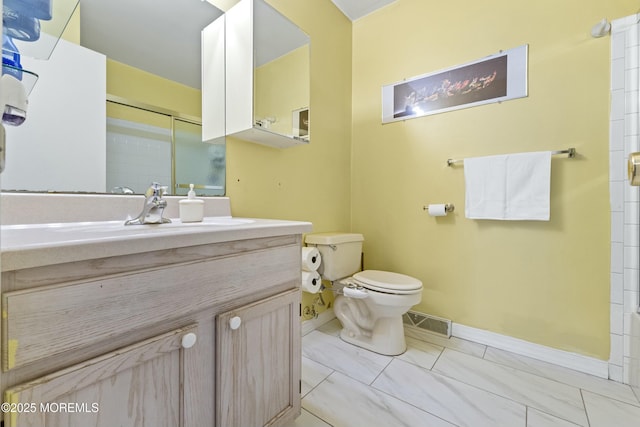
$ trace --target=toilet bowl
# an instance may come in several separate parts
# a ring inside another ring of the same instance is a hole
[[[350,277],[337,282],[334,286],[338,292],[334,304],[334,311],[343,326],[340,336],[344,341],[375,352],[386,355],[398,355],[406,351],[406,345],[402,317],[412,306],[420,303],[422,294],[422,284],[419,280],[409,276],[391,272],[375,270],[365,270]]]
[[[397,355],[403,353],[406,349],[402,316],[413,306],[421,302],[422,284],[420,280],[403,274],[378,270],[365,270],[360,272],[363,235],[353,233],[315,233],[306,235],[305,242],[307,246],[315,246],[319,250],[322,260],[319,271],[323,279],[331,281],[336,297],[334,304],[334,312],[343,326],[340,336],[344,341],[384,355]]]

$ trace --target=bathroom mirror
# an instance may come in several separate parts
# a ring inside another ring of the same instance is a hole
[[[148,171],[137,155],[120,152],[119,160],[127,160],[130,170],[139,170],[144,175],[137,184],[123,180],[105,178],[109,171],[120,171],[116,177],[125,177],[119,164],[112,164],[113,152],[88,137],[73,148],[52,144],[48,138],[50,126],[54,126],[62,133],[62,127],[69,130],[65,134],[81,138],[74,121],[54,118],[61,110],[60,103],[52,105],[54,113],[53,124],[27,119],[24,126],[35,126],[37,138],[30,138],[29,144],[21,143],[22,128],[9,129],[7,139],[7,168],[0,180],[3,191],[71,192],[94,193],[118,191],[140,193],[146,190],[144,182],[156,180],[169,184],[169,177],[173,178],[176,194],[186,193],[187,189],[181,187],[194,177],[182,175],[175,167],[163,168],[162,174]],[[190,25],[197,41],[188,44],[200,59],[200,32],[206,22],[222,15],[222,11],[207,2],[196,0],[154,0],[152,8],[145,2],[132,2],[128,0],[80,0],[80,27],[86,30],[99,23],[112,26],[97,28],[98,38],[109,42],[101,47],[93,45],[85,46],[119,62],[141,69],[147,67],[138,61],[156,55],[161,65],[157,70],[145,70],[177,82],[169,73],[176,64],[184,69],[187,61],[177,56],[189,46],[176,44],[180,37],[157,39],[173,29],[184,32]],[[261,94],[256,99],[255,117],[262,127],[308,140],[309,70],[308,37],[286,18],[286,22],[257,18],[262,24],[256,27],[257,52],[256,93]],[[224,194],[224,137],[222,147],[200,147],[208,153],[206,176],[216,180],[214,184],[203,182],[196,191],[202,195]],[[184,132],[189,143],[185,149],[188,154],[193,148],[193,120],[189,120],[185,131],[180,124],[155,126],[142,132],[143,136],[149,133],[165,133],[158,145],[165,144],[172,127],[177,133]],[[277,58],[287,58],[292,45],[306,49],[299,64],[279,66]],[[200,65],[189,67],[191,83],[180,81],[184,85],[200,83]],[[106,132],[110,129],[124,129],[118,121],[124,118],[117,115],[116,122],[96,124]],[[77,67],[63,77],[85,76],[77,72],[83,67]],[[38,107],[34,93],[30,109],[34,114]],[[273,100],[288,100],[275,108]],[[87,34],[81,34],[82,39],[91,39]],[[269,12],[274,12],[270,6],[263,4]],[[103,106],[104,114],[112,107]],[[299,86],[292,83],[298,80],[303,81]],[[74,172],[82,165],[81,174]],[[139,121],[132,120],[134,129]],[[269,82],[269,73],[275,78]],[[161,156],[167,156],[164,148]],[[188,12],[193,7],[196,12]],[[110,42],[112,36],[118,37]]]
[[[158,137],[157,145],[166,147],[172,133],[182,144],[168,150],[168,155],[176,158],[166,164],[167,148],[158,149],[163,162],[162,173],[151,170],[140,160],[143,156],[109,148],[108,143],[96,143],[86,134],[79,132],[77,120],[57,118],[46,123],[31,119],[38,116],[39,100],[36,92],[43,92],[37,83],[30,104],[31,115],[24,126],[37,127],[35,135],[19,128],[9,129],[7,138],[8,152],[8,169],[0,181],[4,190],[63,192],[109,192],[117,186],[128,193],[131,187],[135,193],[143,193],[152,179],[168,185],[173,174],[177,195],[188,190],[188,181],[197,179],[180,166],[198,150],[211,157],[197,157],[206,160],[206,167],[201,177],[216,177],[216,185],[209,182],[194,182],[200,195],[224,195],[224,139],[222,146],[212,147],[208,144],[197,147],[194,143],[198,131],[200,118],[189,116],[186,121],[180,111],[168,112],[177,119],[172,124],[165,111],[161,111],[162,119],[137,119],[147,114],[136,114],[133,119],[107,113],[112,107],[102,105],[103,117],[110,116],[106,124],[98,124],[106,132],[112,130],[129,132],[142,145],[150,134]],[[80,24],[81,44],[114,60],[196,89],[200,88],[200,31],[208,23],[220,16],[222,12],[209,3],[196,0],[154,0],[153,3],[124,0],[81,0],[76,18]],[[59,131],[64,128],[69,138],[85,138],[81,150],[79,144],[72,147],[54,143],[48,138],[52,125]],[[125,159],[129,167],[145,173],[141,180],[144,184],[126,180],[122,167]],[[62,76],[61,80],[84,78],[82,64],[70,73]],[[53,111],[63,112],[64,102],[56,102],[52,107]],[[156,110],[153,105],[144,105],[143,110]],[[190,33],[191,41],[186,42],[183,35]],[[103,104],[107,90],[101,87]],[[119,101],[127,103],[129,99],[125,94]],[[80,163],[87,164],[80,172],[78,167]],[[194,56],[198,62],[194,64],[188,55]],[[114,158],[120,162],[111,164]],[[100,80],[95,74],[96,83]]]

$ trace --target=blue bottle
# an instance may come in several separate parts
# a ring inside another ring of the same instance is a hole
[[[13,9],[6,4],[3,4],[3,21],[4,33],[13,39],[31,42],[39,39],[40,35],[40,21],[32,15],[26,15],[21,13],[17,10]]]
[[[4,6],[7,6],[20,14],[27,16],[31,16],[41,20],[50,20],[52,17],[52,0],[4,0]]]
[[[22,81],[22,66],[20,60],[20,55],[11,38],[3,34],[2,66],[2,74],[7,74],[11,75],[17,79]]]

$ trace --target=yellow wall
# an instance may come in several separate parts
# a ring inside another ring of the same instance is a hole
[[[316,230],[344,230],[349,228],[350,220],[351,61],[351,22],[328,0],[314,0],[302,2],[297,0],[273,0],[268,2],[293,21],[311,37],[310,56],[310,71],[311,77],[310,102],[313,106],[311,112],[311,144],[280,150],[229,138],[227,142],[227,193],[231,198],[233,215],[254,216],[312,221]],[[313,121],[322,123],[314,128]]]
[[[315,231],[350,230],[351,90],[351,23],[329,0],[267,0],[270,4],[294,22],[311,37],[310,54],[310,69],[311,79],[310,94],[311,140],[310,144],[279,150],[231,138],[227,138],[227,194],[231,200],[232,214],[238,216],[276,218],[311,221]],[[312,297],[306,294],[303,298],[303,305],[310,304]],[[332,298],[328,291],[324,295],[328,303]]]
[[[78,44],[80,43],[80,9],[82,5],[78,4],[61,35],[61,38],[67,41],[72,42]]]
[[[423,300],[414,310],[448,318],[457,323],[603,359],[609,358],[609,314],[610,242],[608,150],[610,38],[592,39],[589,28],[604,17],[615,19],[637,12],[636,0],[580,0],[527,2],[526,7],[510,0],[471,3],[401,0],[353,23],[352,231],[365,234],[365,267],[397,271],[417,277],[424,282]],[[470,61],[528,43],[529,97],[390,124],[382,125],[380,86]],[[446,167],[446,158],[562,149],[576,146],[578,159],[556,158],[552,159],[551,222],[470,221],[464,217],[464,167]],[[454,203],[456,211],[445,218],[430,218],[421,208],[428,203]]]
[[[292,135],[293,124],[292,119],[292,111],[309,107],[309,46],[302,46],[255,69],[254,75],[255,93],[254,116],[256,120],[272,117],[277,120],[269,126],[271,131],[287,135]]]
[[[312,143],[282,150],[275,149],[231,138],[227,139],[228,153],[227,175],[228,179],[228,194],[231,198],[234,215],[255,216],[313,221],[315,229],[349,229],[350,195],[351,83],[351,24],[331,3],[324,0],[301,2],[294,0],[274,0],[268,2],[292,20],[311,36],[310,59],[311,77],[310,102],[313,106],[312,117],[323,125],[315,127],[311,123]]]
[[[107,94],[119,96],[128,100],[142,103],[196,117],[201,117],[201,91],[190,87],[155,75],[113,60],[107,59]]]

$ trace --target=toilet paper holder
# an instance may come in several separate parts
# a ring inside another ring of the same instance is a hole
[[[453,204],[448,203],[446,204],[445,205],[445,212],[450,213],[454,211],[455,207]],[[423,205],[423,210],[428,211],[429,209],[429,205],[425,205],[424,207]]]

